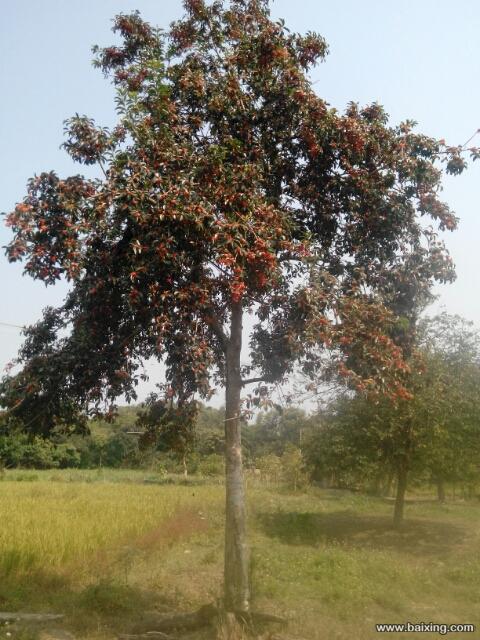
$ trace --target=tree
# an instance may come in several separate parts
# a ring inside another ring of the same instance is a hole
[[[384,402],[373,403],[362,394],[346,394],[343,389],[323,411],[311,417],[311,428],[303,444],[302,451],[313,480],[324,482],[333,487],[367,491],[377,494],[381,492],[381,486],[388,478],[390,468],[393,464],[393,454],[394,446],[391,441],[390,434],[386,428],[383,412]]]
[[[187,459],[193,450],[195,442],[195,416],[197,407],[193,403],[189,403],[188,412],[186,406],[174,406],[173,401],[167,404],[156,394],[151,394],[145,403],[146,407],[140,412],[137,423],[144,431],[141,437],[141,442],[144,446],[153,444],[160,450],[169,450],[174,452],[182,463],[185,479],[188,475]]]
[[[271,453],[278,455],[282,455],[287,444],[289,443],[298,447],[300,445],[303,431],[308,428],[308,420],[306,414],[302,409],[294,407],[288,407],[284,410],[280,411],[274,409],[265,413],[259,413],[254,424],[245,428],[243,436],[248,442],[254,457],[267,455]]]
[[[478,335],[468,322],[457,316],[442,314],[433,318],[419,321],[411,338],[409,386],[413,397],[411,402],[400,402],[393,407],[393,411],[388,409],[391,438],[395,448],[394,456],[397,469],[397,491],[394,513],[394,525],[398,527],[403,523],[405,495],[409,473],[416,464],[430,469],[438,487],[439,498],[443,500],[443,483],[463,459],[469,459],[466,453],[469,448],[478,451],[479,438],[478,425],[478,380],[480,356]]]
[[[282,469],[282,477],[286,484],[295,491],[306,483],[306,476],[304,468],[304,462],[301,450],[290,443],[287,443],[285,450],[280,460]]]
[[[91,180],[79,175],[61,179],[53,172],[40,174],[29,182],[27,196],[6,219],[15,235],[7,250],[10,261],[25,259],[25,272],[51,285],[64,276],[73,286],[61,308],[47,311],[44,321],[27,330],[27,341],[19,359],[23,371],[3,382],[2,401],[13,417],[45,432],[72,421],[72,407],[109,406],[120,394],[135,400],[135,386],[142,377],[141,363],[151,356],[166,364],[167,400],[189,410],[193,397],[208,398],[215,383],[225,384],[226,496],[225,559],[225,609],[247,612],[250,602],[240,422],[242,389],[249,383],[283,381],[298,362],[312,376],[321,362],[317,354],[324,348],[336,347],[344,375],[359,387],[387,386],[391,395],[406,394],[398,373],[405,369],[401,350],[387,334],[395,320],[385,303],[400,282],[428,288],[434,279],[445,281],[454,277],[450,260],[432,228],[420,223],[419,216],[428,216],[443,229],[454,229],[457,219],[437,197],[443,159],[450,174],[464,170],[463,150],[414,132],[412,121],[393,128],[378,103],[362,108],[354,103],[341,115],[313,92],[307,72],[328,53],[325,41],[318,34],[297,35],[270,18],[267,0],[233,0],[229,3],[184,0],[186,15],[164,32],[150,26],[137,13],[116,16],[114,27],[122,44],[96,50],[95,63],[115,84],[119,123],[110,131],[79,115],[67,120],[65,150],[79,163],[99,166],[103,177]],[[244,316],[254,316],[247,366],[241,366]]]
[[[211,454],[224,455],[224,415],[225,411],[223,407],[218,409],[199,404],[198,412],[196,416],[195,425],[196,452],[200,455],[209,455]]]
[[[431,398],[427,406],[429,412],[431,427],[429,431],[430,439],[426,438],[422,444],[426,451],[426,463],[432,481],[437,487],[439,501],[443,502],[445,498],[445,482],[465,482],[471,487],[479,481],[480,471],[478,461],[480,450],[480,397],[478,393],[480,382],[480,335],[472,324],[459,316],[444,313],[431,318],[424,320],[421,327],[423,348],[428,369],[434,373],[434,383],[429,385]]]
[[[442,314],[436,317],[423,319],[418,323],[415,344],[415,353],[410,362],[409,387],[413,398],[394,401],[384,397],[373,403],[359,393],[353,397],[340,396],[327,413],[320,417],[322,423],[313,433],[305,448],[306,456],[310,466],[319,477],[333,476],[340,486],[371,487],[378,492],[383,481],[388,489],[391,483],[391,470],[397,475],[397,487],[394,512],[394,526],[401,527],[404,517],[405,492],[411,478],[430,479],[437,485],[439,500],[445,500],[444,481],[463,480],[471,485],[479,478],[478,458],[480,451],[480,398],[478,392],[480,380],[480,344],[478,334],[469,323],[457,316]]]
[[[261,473],[262,478],[268,482],[272,481],[276,483],[280,478],[282,469],[280,457],[272,453],[264,455],[257,459],[256,462],[257,467]]]

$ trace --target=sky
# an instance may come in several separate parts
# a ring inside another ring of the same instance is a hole
[[[418,130],[456,145],[465,142],[480,126],[480,2],[476,0],[335,0],[275,0],[271,2],[272,16],[284,19],[291,31],[317,31],[326,38],[331,51],[326,61],[310,73],[316,92],[340,111],[352,100],[364,104],[376,101],[384,106],[394,125],[408,118],[418,122]],[[63,140],[63,121],[76,113],[89,115],[104,127],[115,123],[113,88],[91,64],[91,45],[112,45],[111,20],[115,14],[138,9],[144,18],[163,28],[183,14],[181,0],[0,0],[2,15],[0,33],[0,212],[9,212],[25,196],[27,179],[42,171],[54,170],[61,176],[89,171],[73,163],[60,147]],[[480,295],[476,295],[480,266],[480,162],[475,163],[461,176],[444,180],[444,198],[461,219],[458,231],[444,236],[457,268],[456,283],[435,288],[439,298],[431,312],[441,309],[460,314],[480,327]],[[10,264],[0,250],[0,376],[5,365],[14,358],[22,340],[21,331],[12,325],[27,325],[39,320],[44,306],[61,304],[67,290],[65,283],[49,287],[22,275],[22,264]],[[8,243],[12,235],[0,220],[0,247]],[[156,370],[151,368],[152,381],[140,389],[140,398],[153,388]]]

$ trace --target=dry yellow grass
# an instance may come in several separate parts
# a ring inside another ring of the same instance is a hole
[[[102,550],[119,549],[140,537],[138,549],[150,542],[164,540],[161,523],[167,523],[180,511],[187,509],[192,513],[207,509],[217,502],[221,491],[220,487],[161,486],[132,483],[102,482],[74,482],[64,483],[40,479],[33,482],[18,482],[6,480],[0,483],[0,575],[36,570],[60,570],[69,567],[88,568]],[[176,532],[171,530],[171,524],[166,524],[169,537],[175,537]],[[185,528],[191,521],[191,517],[185,520]]]

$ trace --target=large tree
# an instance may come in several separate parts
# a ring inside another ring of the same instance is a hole
[[[457,219],[438,198],[442,160],[452,174],[463,170],[461,150],[415,132],[412,121],[392,127],[378,103],[362,108],[352,103],[342,115],[315,94],[307,71],[326,55],[327,45],[318,34],[297,35],[270,18],[267,0],[235,0],[207,4],[202,0],[185,0],[185,17],[164,32],[149,25],[136,13],[118,16],[113,24],[121,44],[96,50],[95,63],[115,84],[118,124],[110,131],[79,115],[67,121],[65,149],[76,162],[101,167],[101,179],[43,173],[30,180],[26,197],[6,219],[15,235],[7,250],[10,261],[25,259],[25,273],[50,285],[65,277],[72,288],[61,308],[47,311],[44,320],[27,331],[27,340],[19,359],[23,371],[3,383],[3,401],[13,417],[44,433],[72,420],[72,404],[86,408],[112,403],[121,394],[134,399],[143,361],[153,357],[165,362],[167,402],[188,409],[195,397],[208,398],[215,383],[225,385],[226,494],[225,605],[228,610],[247,611],[250,605],[240,422],[242,388],[253,380],[266,384],[284,380],[296,363],[315,376],[322,347],[337,347],[342,374],[361,388],[386,384],[391,395],[406,395],[400,376],[405,368],[401,348],[391,339],[395,315],[388,311],[389,298],[400,288],[429,287],[433,279],[451,280],[453,268],[434,230],[419,220],[428,217],[442,229],[454,229]],[[248,314],[253,321],[245,357],[243,322]]]

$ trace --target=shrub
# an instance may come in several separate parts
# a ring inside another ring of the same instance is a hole
[[[267,480],[267,482],[273,481],[274,482],[278,482],[280,478],[281,470],[281,461],[280,457],[274,454],[267,454],[269,455],[262,456],[256,460],[256,467],[260,470],[262,478]]]
[[[200,459],[197,466],[197,470],[201,475],[210,477],[215,476],[219,476],[224,475],[225,471],[224,460],[223,456],[216,454],[210,454],[210,455]]]
[[[280,460],[281,466],[281,472],[282,478],[288,486],[294,490],[304,487],[307,483],[307,475],[303,458],[302,453],[300,449],[291,444],[286,444],[285,451]]]

